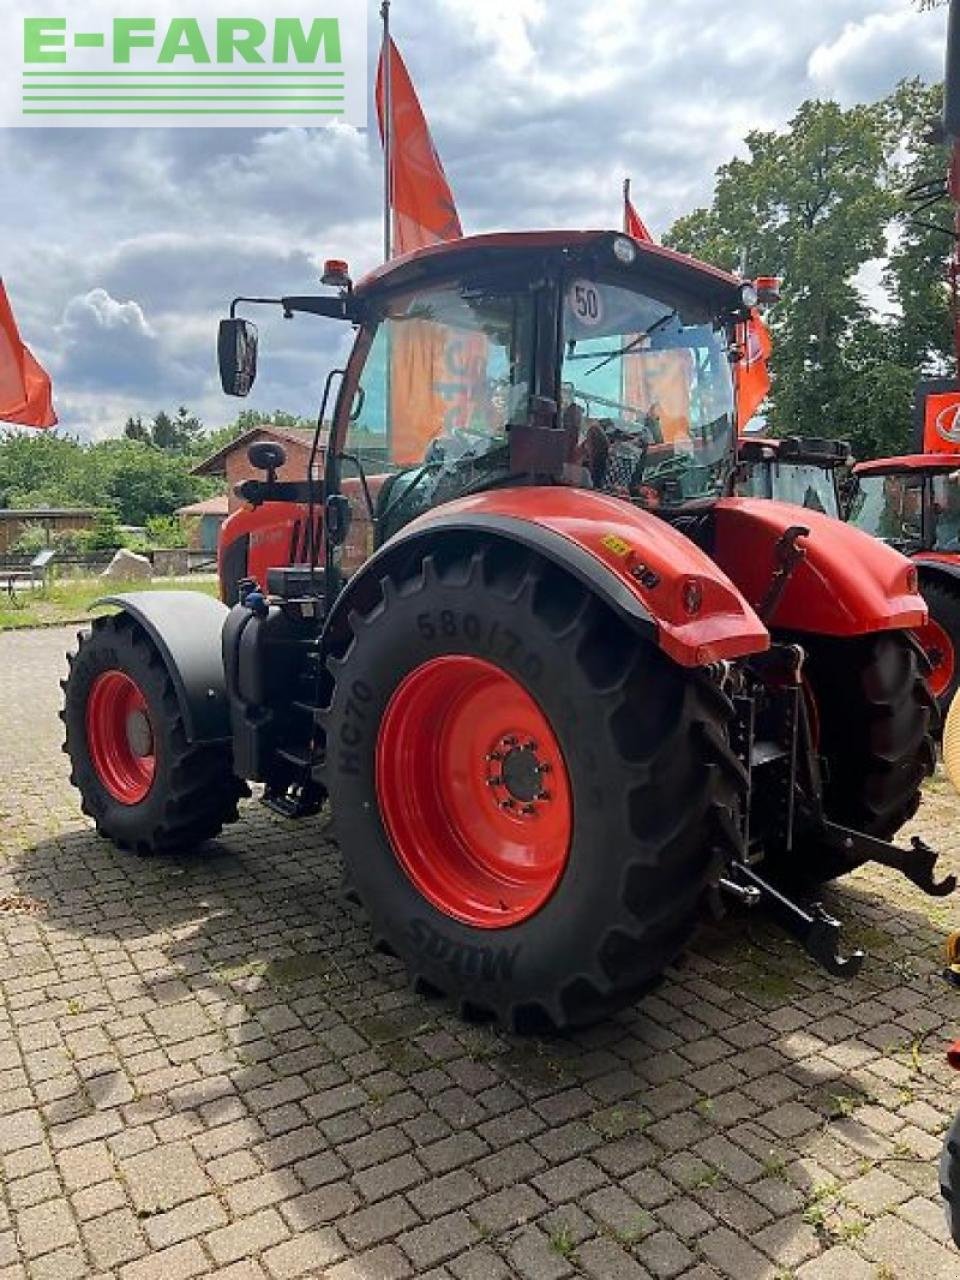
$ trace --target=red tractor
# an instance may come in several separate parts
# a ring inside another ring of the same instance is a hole
[[[931,666],[928,681],[944,716],[960,684],[960,476],[960,455],[929,453],[866,461],[854,467],[855,486],[849,498],[848,519],[858,527],[911,556],[919,571],[920,588],[929,609],[928,623],[916,631]]]
[[[933,850],[890,843],[919,805],[921,780],[933,769],[936,713],[912,631],[928,620],[913,564],[892,548],[816,511],[733,495],[738,463],[733,365],[742,355],[736,333],[757,296],[742,280],[677,253],[609,231],[483,235],[429,248],[382,266],[354,288],[342,263],[329,265],[330,295],[276,299],[287,316],[309,312],[357,329],[348,365],[328,378],[313,463],[302,482],[279,481],[280,448],[257,444],[250,458],[265,475],[240,487],[246,506],[225,523],[219,555],[224,605],[191,592],[114,596],[115,614],[97,621],[71,659],[64,713],[73,780],[101,834],[137,853],[180,852],[213,836],[235,816],[246,781],[263,783],[265,803],[294,820],[331,803],[349,894],[367,907],[377,944],[401,958],[419,989],[450,996],[464,1014],[527,1030],[583,1024],[638,998],[682,951],[703,908],[766,903],[831,973],[854,974],[864,957],[840,955],[837,920],[791,894],[873,860],[898,869],[929,893],[951,892],[955,881],[935,882]],[[224,389],[245,395],[256,376],[257,334],[236,304],[219,332]]]

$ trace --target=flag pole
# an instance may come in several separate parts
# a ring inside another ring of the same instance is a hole
[[[623,229],[625,233],[629,231],[628,213],[631,185],[631,178],[625,177],[623,184]]]
[[[390,30],[390,16],[391,0],[383,0],[380,11],[383,24],[381,63],[383,70],[383,94],[384,110],[383,133],[384,159],[384,260],[388,262],[392,258],[393,149],[392,52]]]

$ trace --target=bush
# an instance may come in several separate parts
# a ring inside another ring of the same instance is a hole
[[[12,553],[19,555],[28,555],[33,556],[50,545],[55,545],[44,525],[37,523],[28,523],[22,529],[19,537],[11,548]]]
[[[189,541],[189,532],[178,518],[174,516],[157,516],[148,518],[146,522],[147,538],[147,544],[151,547],[166,549],[178,549],[185,548]]]

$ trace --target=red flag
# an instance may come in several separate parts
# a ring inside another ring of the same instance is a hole
[[[3,284],[0,279],[0,421],[44,429],[56,426],[58,420],[52,406],[51,380],[22,340]]]
[[[771,384],[768,363],[772,350],[772,338],[758,310],[754,308],[747,323],[739,327],[739,340],[743,350],[743,356],[734,367],[737,396],[738,430],[742,431],[747,422],[753,417],[768,394]]]
[[[391,203],[393,211],[393,252],[399,255],[440,242],[460,238],[463,233],[453,196],[410,76],[395,43],[390,39],[390,60],[392,112],[391,131]],[[381,53],[376,86],[376,102],[381,139],[384,138],[384,61]]]
[[[625,203],[624,212],[624,231],[636,240],[653,243],[653,238],[649,231],[640,217],[629,195],[625,192],[624,199]]]

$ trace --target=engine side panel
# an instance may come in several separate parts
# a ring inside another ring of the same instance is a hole
[[[769,620],[771,627],[843,637],[862,635],[877,631],[914,628],[926,623],[927,609],[916,587],[916,567],[905,556],[853,526],[808,509],[769,500],[725,498],[714,507],[714,558],[756,610],[768,593],[776,568],[776,545],[790,526],[805,526],[811,533],[801,543],[807,557],[797,566]]]
[[[232,514],[222,526],[218,547],[218,562],[221,597],[229,605],[237,602],[237,584],[242,577],[251,577],[265,587],[268,568],[308,563],[310,546],[308,511],[306,504],[274,503],[268,502],[256,507],[245,507]],[[314,511],[315,541],[318,559],[321,559],[323,509],[319,504]]]
[[[470,532],[501,537],[532,548],[586,582],[616,610],[642,628],[649,627],[661,648],[681,665],[695,667],[768,649],[770,634],[731,581],[693,542],[659,519],[620,500],[598,493],[559,487],[522,487],[486,492],[445,504],[411,522],[387,543],[350,585],[335,607],[337,616],[350,608],[351,593],[369,573],[378,578],[390,557],[416,541],[426,545],[445,534]]]

